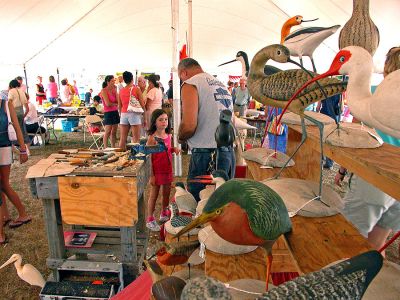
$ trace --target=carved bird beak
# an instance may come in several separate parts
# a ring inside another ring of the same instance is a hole
[[[310,22],[318,20],[320,18],[314,18],[316,19],[308,20],[302,20],[301,23],[306,22]]]
[[[1,269],[10,264],[15,262],[17,259],[12,257],[7,261],[1,266],[0,265],[0,269]]]
[[[219,65],[218,66],[218,67],[224,65],[234,62],[238,61],[235,59],[221,64]]]
[[[197,176],[193,179],[187,181],[190,183],[199,183],[209,185],[216,184],[213,181],[214,179],[212,175],[200,175],[202,176]]]
[[[215,212],[207,213],[203,213],[186,226],[179,232],[174,236],[175,238],[179,237],[184,234],[195,228],[212,220],[216,217],[217,217],[217,213],[214,211]]]

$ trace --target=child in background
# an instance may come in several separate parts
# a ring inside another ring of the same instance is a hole
[[[94,107],[95,108],[97,113],[103,113],[103,108],[101,104],[100,105],[101,100],[100,96],[96,95],[95,97],[94,95],[92,107]]]
[[[173,180],[172,167],[172,152],[179,155],[179,149],[171,147],[171,129],[167,113],[161,109],[157,109],[153,111],[150,120],[150,124],[148,132],[149,137],[148,140],[147,145],[157,145],[157,140],[162,140],[165,144],[167,148],[166,152],[156,153],[151,155],[152,165],[152,175],[150,179],[151,188],[148,203],[148,216],[146,220],[146,226],[152,231],[160,231],[160,227],[157,222],[154,216],[155,204],[159,194],[160,189],[162,186],[162,210],[160,216],[160,222],[165,222],[169,219],[170,215],[168,207],[171,188],[171,184]]]

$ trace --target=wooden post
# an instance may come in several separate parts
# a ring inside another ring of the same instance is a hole
[[[59,199],[42,199],[44,208],[44,212],[45,224],[48,242],[49,248],[49,259],[61,259],[66,258],[65,244],[64,240],[62,220],[60,208],[60,204]],[[58,278],[56,269],[52,270],[54,278],[57,280]]]
[[[120,228],[121,236],[121,259],[123,263],[129,263],[136,262],[137,258],[137,253],[136,232],[136,227],[134,226],[132,227],[122,227]]]

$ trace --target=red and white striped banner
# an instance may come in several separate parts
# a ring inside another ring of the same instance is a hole
[[[239,82],[239,81],[241,77],[242,76],[237,76],[229,75],[229,81],[234,82]]]

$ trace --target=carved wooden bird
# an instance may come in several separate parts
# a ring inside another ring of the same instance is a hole
[[[283,25],[281,29],[281,42],[279,43],[283,44],[285,39],[290,33],[291,28],[294,26],[300,25],[301,23],[306,22],[310,22],[318,20],[318,18],[310,20],[303,20],[303,18],[301,15],[297,15],[287,20]]]
[[[193,179],[188,181],[191,182],[196,182],[208,185],[212,184],[216,184],[215,189],[219,188],[220,186],[230,179],[227,174],[224,170],[215,170],[209,175],[203,175],[197,176]]]
[[[247,79],[249,71],[249,62],[247,53],[243,51],[238,51],[236,55],[236,58],[230,61],[218,65],[218,67],[221,66],[238,61],[241,63],[242,67],[242,71],[241,78],[243,78]],[[269,65],[265,65],[264,68],[264,73],[267,75],[272,75],[282,70],[274,66]]]
[[[269,277],[272,260],[272,245],[280,235],[290,231],[291,229],[291,222],[286,208],[280,196],[270,188],[259,182],[252,180],[246,180],[232,179],[221,186],[212,194],[204,208],[202,214],[179,232],[176,236],[178,237],[192,229],[209,221],[211,226],[220,237],[232,243],[240,245],[255,245],[264,247],[267,252],[267,287],[268,285]]]
[[[276,44],[268,46],[260,50],[254,57],[251,63],[249,77],[247,83],[249,91],[253,98],[266,105],[281,108],[285,108],[288,104],[289,99],[293,96],[298,89],[313,76],[318,74],[299,69],[285,70],[269,76],[263,75],[263,67],[269,59],[282,63],[290,62],[300,65],[290,59],[290,52],[285,46]],[[319,101],[323,99],[340,93],[345,90],[346,83],[333,78],[323,78],[314,85],[307,86],[305,90],[298,94],[286,109],[299,115],[301,119],[302,131],[302,140],[286,163],[275,176],[274,178],[278,178],[282,171],[304,143],[307,136],[304,119],[307,119],[317,125],[319,129],[321,137],[323,130],[323,124],[304,114],[305,108],[311,104]],[[322,168],[321,166],[320,183],[319,200],[322,190]],[[321,158],[323,155],[322,138],[320,143],[321,153]]]
[[[335,25],[330,27],[312,27],[302,28],[295,31],[289,34],[285,39],[283,43],[289,50],[292,56],[298,56],[300,60],[301,65],[303,65],[302,57],[307,55],[310,59],[313,67],[313,71],[316,72],[315,64],[313,58],[313,54],[316,48],[326,39],[330,36],[334,34],[340,27],[340,25]]]
[[[200,245],[199,240],[193,241],[181,241],[177,242],[165,243],[156,253],[158,262],[164,265],[170,266],[182,264],[186,263],[191,255]]]
[[[270,59],[280,63],[284,63],[291,62],[297,65],[299,64],[290,59],[290,52],[284,45],[275,44],[263,48],[255,55],[251,63],[249,77],[247,83],[248,88],[251,95],[260,102],[268,106],[272,106],[280,108],[284,108],[291,97],[299,88],[313,76],[318,75],[312,72],[308,73],[302,69],[294,69],[282,71],[268,76],[263,73],[263,65]],[[299,95],[289,108],[289,110],[304,117],[304,110],[311,104],[319,101],[325,97],[318,85],[311,85],[304,92]],[[328,78],[318,81],[328,97],[344,92],[346,84],[336,79]]]
[[[5,262],[0,268],[1,269],[10,264],[13,263],[16,269],[18,276],[23,280],[32,285],[38,286],[43,288],[46,282],[41,274],[35,267],[30,264],[26,264],[22,266],[22,258],[20,254],[13,254],[8,261]]]
[[[339,38],[339,50],[349,46],[359,46],[365,49],[373,56],[375,52],[379,45],[380,36],[379,31],[377,27],[374,23],[370,17],[369,10],[369,0],[353,0],[353,9],[351,18],[347,22],[344,26],[340,33]]]
[[[383,259],[379,252],[374,250],[359,255],[347,260],[334,265],[306,275],[284,283],[274,288],[257,298],[262,300],[273,299],[279,300],[288,299],[348,299],[358,300],[362,298],[370,283],[378,273],[382,267]]]
[[[184,280],[178,277],[174,276],[166,276],[156,261],[152,260],[144,260],[143,262],[146,267],[146,270],[149,272],[153,282],[152,289],[151,287],[153,297],[157,300],[179,300],[183,289],[186,284]]]
[[[234,128],[232,124],[232,111],[227,109],[220,112],[219,124],[216,130],[214,135],[216,143],[218,148],[223,147],[227,147],[232,146],[235,139],[235,132]]]
[[[400,138],[400,113],[398,97],[400,93],[400,70],[395,71],[386,76],[376,89],[373,95],[371,94],[370,87],[370,81],[373,69],[373,64],[372,57],[364,48],[356,46],[349,46],[339,51],[335,57],[329,70],[307,82],[303,88],[315,81],[333,75],[344,74],[349,75],[347,91],[347,102],[351,112],[356,118],[364,122],[369,126],[396,138]],[[301,88],[297,93],[301,93]]]

